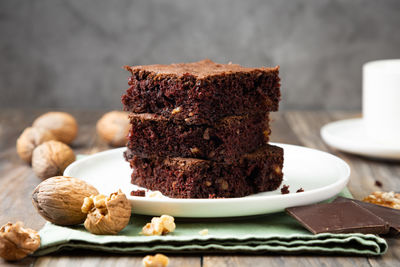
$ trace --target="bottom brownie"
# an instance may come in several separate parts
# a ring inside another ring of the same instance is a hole
[[[167,196],[175,198],[184,198],[241,197],[260,192],[275,190],[280,186],[283,176],[282,170],[283,166],[283,149],[276,146],[267,145],[266,147],[262,148],[251,154],[245,154],[236,164],[224,164],[213,161],[191,158],[143,158],[133,154],[129,149],[125,153],[125,157],[133,170],[131,181],[132,183],[146,188],[152,190],[157,190]]]

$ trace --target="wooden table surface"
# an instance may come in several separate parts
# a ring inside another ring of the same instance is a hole
[[[272,141],[300,145],[325,151],[338,155],[350,165],[352,173],[348,187],[355,198],[359,199],[376,190],[393,191],[400,191],[400,163],[379,161],[372,160],[339,152],[328,147],[320,138],[319,129],[326,123],[340,119],[359,116],[359,114],[344,112],[295,111],[273,113],[272,132]],[[0,110],[0,226],[10,221],[22,220],[26,226],[39,230],[45,222],[36,212],[31,203],[30,195],[36,185],[42,182],[35,175],[29,166],[23,163],[16,154],[15,143],[17,138],[24,128],[29,126],[37,116],[45,112],[45,110]],[[291,256],[277,255],[215,255],[211,254],[195,255],[170,255],[170,266],[276,266],[393,266],[400,265],[400,239],[387,239],[389,246],[389,251],[382,257],[326,256],[304,255]],[[0,259],[0,265],[11,266],[15,265],[50,266],[87,266],[142,266],[141,260],[143,256],[112,255],[87,251],[75,251],[37,258],[31,257],[15,263],[9,263]],[[105,111],[69,111],[77,118],[79,125],[79,136],[72,146],[76,153],[89,154],[109,148],[96,137],[95,123]],[[382,189],[375,185],[376,179],[383,183]]]

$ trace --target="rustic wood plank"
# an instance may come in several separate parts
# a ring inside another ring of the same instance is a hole
[[[400,264],[400,242],[399,238],[388,238],[386,240],[389,246],[389,248],[386,254],[381,257],[369,257],[368,260],[369,264],[374,267],[388,267],[399,266]]]
[[[102,266],[107,267],[120,266],[139,267],[143,267],[142,261],[143,257],[133,256],[109,255],[99,255],[98,253],[95,255],[82,255],[76,256],[72,255],[62,256],[48,256],[40,257],[35,263],[34,267],[42,267],[63,266],[67,267],[72,266],[76,267],[85,266]],[[182,266],[201,267],[201,261],[200,257],[169,256],[168,255],[170,262],[169,266]]]
[[[300,140],[290,126],[287,120],[283,114],[284,113],[271,113],[270,116],[270,123],[271,133],[270,140],[271,142],[284,143],[288,143],[296,145],[301,145],[301,141]]]
[[[348,266],[368,266],[369,264],[366,258],[358,257],[329,256],[280,256],[282,255],[263,256],[259,255],[255,256],[232,256],[228,255],[226,256],[204,256],[203,263],[203,267],[211,267],[215,266],[224,267],[237,267],[241,266],[262,267],[266,266],[271,267],[294,266],[298,267],[327,266],[333,266],[337,267]]]

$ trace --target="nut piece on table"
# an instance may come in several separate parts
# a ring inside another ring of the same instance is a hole
[[[40,245],[40,237],[36,231],[28,228],[23,228],[23,223],[19,221],[14,224],[8,223],[2,226],[0,230],[0,256],[6,260],[11,261],[19,260],[23,258],[32,253],[38,249]]]
[[[83,198],[98,194],[98,190],[91,185],[79,179],[70,177],[59,176],[50,178],[40,183],[35,189],[32,194],[32,203],[40,215],[46,220],[59,225],[73,225],[85,222],[86,214],[81,212],[81,207],[85,199]]]
[[[50,130],[57,139],[57,140],[67,144],[69,144],[76,138],[78,130],[78,125],[74,117],[68,113],[64,112],[49,112],[40,116],[33,122],[33,126],[43,128]]]
[[[169,258],[167,256],[157,253],[159,254],[153,255],[155,256],[149,255],[145,256],[142,261],[144,267],[164,267],[168,266],[169,262]]]
[[[85,228],[91,233],[101,235],[116,234],[126,227],[129,222],[131,214],[131,206],[125,194],[120,190],[117,192],[113,193],[108,197],[101,195],[86,197],[81,208],[81,212],[87,213],[87,217],[84,223]]]
[[[54,176],[62,175],[66,167],[70,164],[75,161],[75,155],[72,149],[67,145],[61,142],[52,140],[45,142],[34,149],[32,157],[32,168],[35,173],[39,178],[44,179]]]
[[[126,143],[130,125],[129,122],[128,113],[123,111],[112,111],[105,114],[101,117],[97,123],[96,127],[98,135],[110,145],[115,147],[124,146]]]
[[[46,141],[56,140],[55,136],[48,130],[43,128],[29,127],[25,129],[17,140],[16,145],[17,152],[21,159],[28,163],[31,163],[32,155],[34,149],[39,145]]]
[[[366,202],[383,206],[395,209],[400,209],[400,193],[388,192],[383,192],[378,191],[374,192],[370,195],[364,198],[363,201]]]
[[[163,215],[160,217],[153,217],[151,221],[151,223],[147,223],[142,229],[142,234],[146,236],[161,235],[168,234],[166,233],[172,232],[175,230],[176,226],[174,222],[174,217],[167,215]]]

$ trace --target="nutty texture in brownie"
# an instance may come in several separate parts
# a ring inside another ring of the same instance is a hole
[[[166,65],[156,65],[125,67],[132,74],[128,83],[130,87],[122,97],[122,101],[125,110],[135,113],[154,113],[178,122],[183,121],[187,124],[199,125],[204,124],[213,124],[225,116],[264,113],[270,111],[277,111],[280,98],[279,67],[269,68],[248,68],[233,64],[217,64],[208,59],[197,62]]]
[[[235,164],[228,164],[218,163],[214,161],[190,158],[163,158],[159,157],[151,158],[145,158],[135,155],[128,149],[125,153],[125,157],[133,169],[132,178],[132,183],[152,190],[158,190],[165,195],[170,197],[179,198],[240,197],[256,193],[273,190],[277,189],[281,184],[283,175],[282,171],[283,163],[283,150],[277,146],[268,145],[253,153],[243,155],[241,159]]]
[[[238,161],[243,154],[252,152],[263,146],[268,140],[270,131],[268,114],[263,114],[225,117],[211,126],[203,125],[194,126],[183,123],[177,124],[160,115],[144,113],[142,114],[130,114],[131,128],[128,137],[128,142],[127,147],[135,154],[142,157],[180,157],[199,158],[212,160],[220,162],[231,163]]]

